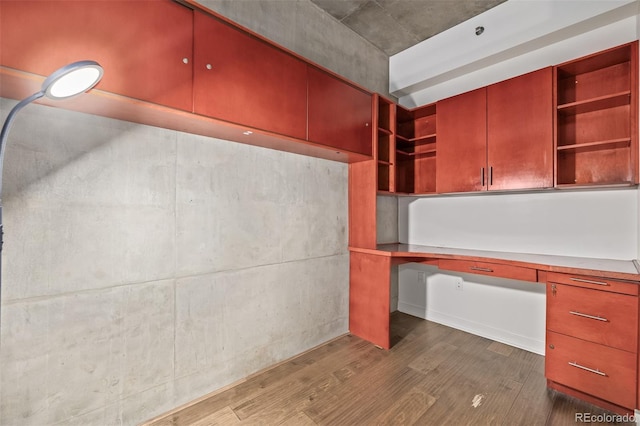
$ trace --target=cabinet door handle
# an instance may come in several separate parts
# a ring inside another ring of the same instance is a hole
[[[188,64],[189,63],[189,59],[186,57],[185,56],[182,60],[182,61],[184,64]]]
[[[604,282],[590,280],[577,278],[570,278],[570,280],[577,282],[593,284],[606,286],[610,285],[608,283]]]
[[[489,185],[492,186],[493,184],[493,169],[492,165],[489,169]]]
[[[493,270],[489,268],[485,268],[481,267],[471,266],[470,269],[475,271],[490,272],[494,272]]]
[[[481,186],[484,186],[485,184],[485,179],[484,170],[485,170],[483,166],[481,169]]]
[[[572,366],[601,376],[607,376],[607,374],[597,369],[592,369],[581,365],[575,362],[567,362]]]
[[[208,70],[211,70],[213,68],[211,64],[206,64],[205,68]]]
[[[609,320],[608,319],[603,317],[590,315],[575,311],[569,311],[569,313],[573,315],[604,322],[609,322]]]

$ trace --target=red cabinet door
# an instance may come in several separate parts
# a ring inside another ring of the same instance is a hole
[[[482,88],[437,102],[436,126],[437,130],[436,179],[436,192],[441,193],[479,191],[487,188],[488,175],[486,153],[486,88]]]
[[[302,139],[306,139],[306,63],[232,26],[217,19],[199,12],[194,12],[194,111],[199,114]]]
[[[550,67],[489,86],[487,90],[487,154],[490,177],[488,190],[529,189],[553,187],[553,105],[552,68]]]
[[[371,122],[372,114],[372,95],[362,91],[328,74],[313,67],[308,66],[308,140],[314,142],[333,147],[339,150],[344,150],[371,156],[373,139]]]
[[[104,76],[97,88],[126,96],[185,110],[192,111],[192,27],[193,11],[172,1],[142,0],[78,1],[25,1],[0,1],[0,63],[5,66],[45,76],[64,65],[81,60],[95,60],[104,67]]]

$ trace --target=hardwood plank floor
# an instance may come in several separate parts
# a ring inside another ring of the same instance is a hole
[[[553,425],[576,424],[576,413],[607,414],[602,409],[546,388],[544,373],[544,357],[448,327],[397,312],[392,315],[392,350],[384,351],[354,336],[345,336],[254,376],[244,382],[183,409],[151,422],[147,426],[271,425],[464,425],[502,424],[507,425]]]

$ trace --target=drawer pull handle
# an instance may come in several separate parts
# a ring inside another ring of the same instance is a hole
[[[597,281],[584,279],[576,278],[569,278],[573,281],[577,282],[593,284],[606,286],[610,285],[608,283],[604,282]]]
[[[606,318],[586,314],[575,311],[569,311],[570,314],[582,317],[600,321],[604,322],[608,322],[608,319]]]
[[[577,362],[569,362],[569,365],[601,376],[607,376],[607,374],[597,369],[594,370],[594,369],[589,368],[576,363]]]
[[[471,266],[470,269],[475,271],[490,272],[494,272],[493,270],[489,268],[485,268],[481,267]]]

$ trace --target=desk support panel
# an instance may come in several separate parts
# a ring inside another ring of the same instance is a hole
[[[390,349],[390,285],[391,257],[363,253],[351,252],[350,257],[350,291],[349,314],[349,329],[352,334],[367,340],[384,349]]]

